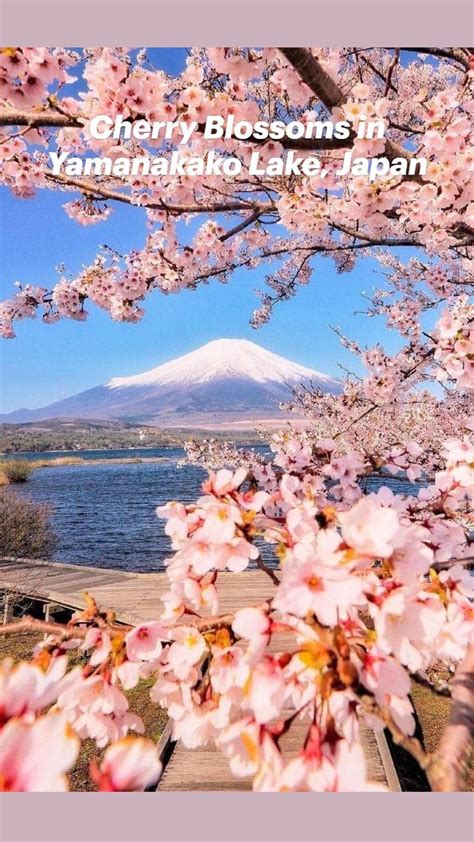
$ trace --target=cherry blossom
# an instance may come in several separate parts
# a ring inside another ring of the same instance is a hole
[[[96,782],[100,791],[110,792],[137,791],[142,791],[154,784],[159,776],[161,769],[156,747],[151,740],[126,737],[116,742],[106,750],[100,769],[94,768],[92,772],[92,777]]]
[[[60,686],[60,680],[64,676],[67,666],[67,659],[65,655],[50,661],[46,669],[38,664],[24,662],[14,665],[12,659],[4,659],[0,666],[0,724],[6,722],[12,717],[27,717],[34,718],[35,714],[45,709],[56,700]]]
[[[145,216],[151,227],[143,248],[124,256],[108,252],[109,265],[100,254],[85,287],[81,275],[71,280],[71,300],[48,289],[27,303],[31,315],[41,310],[47,323],[55,316],[78,318],[76,294],[105,309],[113,319],[135,321],[143,317],[143,308],[136,303],[154,289],[167,294],[217,279],[227,283],[235,270],[280,261],[279,270],[271,269],[252,323],[263,325],[276,305],[292,296],[312,277],[312,259],[319,254],[332,258],[340,271],[350,271],[357,256],[382,246],[381,260],[391,246],[423,248],[432,259],[420,270],[415,257],[407,279],[414,285],[424,273],[427,283],[438,287],[454,259],[464,262],[472,243],[472,199],[469,176],[472,165],[470,114],[470,61],[467,52],[458,49],[441,56],[375,48],[363,50],[363,60],[350,49],[191,49],[183,71],[171,77],[136,52],[111,47],[76,52],[59,48],[13,48],[5,50],[0,71],[0,102],[7,115],[0,145],[4,184],[18,196],[31,196],[39,189],[61,189],[73,197],[63,205],[66,213],[80,225],[106,222],[114,206],[127,203]],[[170,178],[140,174],[86,178],[53,173],[47,152],[59,148],[65,153],[127,159],[134,157],[214,154],[220,161],[233,154],[243,163],[242,177],[236,180],[217,173],[206,178],[183,174]],[[363,176],[350,173],[339,180],[335,175],[348,148],[356,155],[412,156],[413,137],[417,138],[417,151],[429,160],[426,175],[412,180],[383,176],[373,185]],[[263,157],[321,154],[327,176],[278,180],[267,175],[256,188],[249,168],[252,151]],[[469,331],[451,347],[448,325],[464,319],[464,304],[450,317],[447,311],[440,323],[438,360],[441,375],[469,382]],[[392,307],[379,300],[391,324],[406,333],[429,302],[410,297],[408,285],[401,287]],[[199,130],[186,134],[180,123],[201,125],[208,116],[250,124],[250,133],[205,139]],[[127,121],[131,131],[99,140],[91,132],[92,121],[104,114]],[[14,336],[13,321],[24,316],[24,299],[18,294],[5,305],[2,315],[3,336]],[[347,121],[347,137],[319,136],[306,129],[330,119]],[[183,238],[175,220],[204,213],[209,217],[200,223],[190,244]],[[379,361],[369,358],[375,374],[367,393],[379,381],[378,398],[390,395],[390,375],[380,371]],[[364,116],[384,128],[384,137],[354,137]],[[282,125],[280,139],[252,134],[252,124]],[[142,118],[161,124],[158,132],[150,137],[135,131]],[[304,138],[288,131],[297,122],[306,130]],[[42,111],[30,127],[29,114],[32,108]],[[275,235],[270,223],[281,222],[283,230]],[[311,71],[303,80],[303,61]],[[452,285],[450,298],[460,292]],[[332,85],[338,90],[336,107]]]
[[[33,792],[66,791],[68,787],[65,773],[74,765],[79,749],[79,741],[64,717],[58,714],[51,714],[29,722],[19,718],[12,718],[0,732],[0,791]]]
[[[164,635],[166,639],[166,632],[158,622],[153,623],[144,623],[134,628],[126,637],[126,648],[128,658],[132,661],[150,661],[158,658],[162,650],[162,640]]]

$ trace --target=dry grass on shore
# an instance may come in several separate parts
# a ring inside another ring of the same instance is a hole
[[[56,538],[50,522],[51,510],[49,506],[31,499],[10,489],[0,488],[0,553],[2,557],[41,559],[51,557],[56,545]]]
[[[48,459],[44,458],[37,458],[30,460],[18,460],[0,461],[0,486],[16,482],[26,481],[35,469],[57,467],[78,466],[130,464],[155,463],[167,461],[166,457],[153,456],[149,457],[139,457],[135,456],[125,457],[114,457],[108,458],[100,457],[87,459],[80,456],[62,456]]]
[[[27,481],[33,469],[32,463],[27,460],[8,460],[0,462],[0,485],[7,485],[13,483],[22,483]]]
[[[63,466],[82,464],[87,461],[83,457],[66,456],[62,457],[56,457],[53,459],[36,459],[29,461],[33,469],[42,467]]]

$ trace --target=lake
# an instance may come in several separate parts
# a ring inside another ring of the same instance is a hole
[[[72,563],[145,572],[163,569],[163,560],[172,554],[169,539],[164,532],[165,522],[157,517],[155,509],[171,500],[191,502],[200,494],[200,486],[207,472],[196,466],[178,467],[178,462],[185,454],[181,448],[162,447],[120,450],[41,453],[32,452],[17,454],[17,458],[46,460],[64,456],[79,456],[89,461],[98,458],[102,460],[121,458],[158,457],[161,461],[136,463],[94,464],[47,467],[35,470],[26,484],[8,487],[34,500],[50,505],[52,509],[52,523],[59,542],[52,560]]]
[[[177,466],[184,453],[180,447],[122,450],[16,454],[17,458],[44,459],[70,455],[79,456],[87,460],[139,457],[158,457],[160,461],[135,463],[94,464],[47,467],[35,470],[26,485],[8,487],[36,501],[48,504],[52,510],[52,523],[59,542],[52,560],[71,563],[141,572],[161,570],[165,559],[172,554],[169,539],[164,532],[164,521],[156,517],[155,508],[172,500],[191,502],[199,495],[201,482],[207,473],[197,466]],[[414,492],[414,487],[397,481],[393,484],[400,490]],[[264,446],[255,446],[260,452],[269,450]],[[378,486],[382,482],[370,480],[371,486]]]

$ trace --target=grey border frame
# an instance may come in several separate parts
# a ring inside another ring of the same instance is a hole
[[[473,7],[470,0],[0,0],[1,18],[4,30],[3,43],[18,43],[36,46],[55,44],[73,46],[141,45],[146,46],[216,46],[245,44],[251,46],[306,46],[309,42],[333,46],[377,44],[381,46],[403,45],[408,46],[451,44],[468,44],[473,31]]]
[[[66,794],[7,794],[0,801],[2,842],[130,842],[134,840],[142,842],[244,842],[314,842],[454,842],[472,842],[472,800],[468,793],[441,794],[423,793],[382,793],[342,794],[318,793],[266,794],[215,792],[209,793],[117,794],[76,793]]]

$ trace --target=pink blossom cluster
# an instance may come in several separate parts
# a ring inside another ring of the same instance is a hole
[[[459,296],[453,308],[445,310],[436,325],[436,343],[435,358],[440,367],[437,376],[441,380],[448,378],[456,382],[459,387],[469,391],[474,391],[474,304],[465,296]]]
[[[65,51],[46,48],[39,48],[23,47],[3,49],[0,58],[0,98],[19,108],[40,105],[48,94],[48,86],[55,82],[73,81],[68,75],[65,68],[71,60]]]
[[[437,55],[435,73],[429,60],[396,57],[394,51],[370,48],[362,65],[350,51],[314,48],[309,52],[320,68],[344,93],[345,102],[332,109],[319,100],[281,51],[274,49],[195,49],[190,52],[184,70],[175,77],[152,65],[142,50],[137,55],[122,48],[90,49],[80,55],[60,49],[14,48],[2,51],[0,105],[10,116],[0,140],[3,182],[19,196],[32,196],[36,188],[75,189],[81,196],[65,203],[65,213],[84,226],[108,219],[114,202],[144,209],[152,232],[141,251],[123,256],[125,284],[132,266],[140,273],[141,298],[155,288],[166,294],[216,279],[225,283],[236,270],[283,260],[280,270],[271,267],[261,305],[252,318],[255,327],[266,323],[275,304],[285,300],[312,276],[315,255],[331,256],[339,272],[351,270],[358,254],[368,254],[373,247],[418,246],[436,259],[426,272],[426,283],[446,285],[452,259],[465,260],[472,245],[472,143],[470,87],[472,83],[469,60],[460,53],[450,62]],[[205,140],[198,130],[183,146],[178,128],[171,137],[94,139],[89,132],[91,118],[101,114],[137,121],[196,121],[198,127],[208,115],[251,121],[285,118],[286,122],[345,119],[356,131],[363,117],[381,122],[386,138],[350,140],[354,155],[384,155],[387,139],[402,156],[411,154],[413,136],[417,137],[417,150],[429,160],[428,172],[421,178],[382,177],[375,184],[359,174],[336,175],[347,148],[330,139],[321,150],[310,145],[271,140],[263,143],[231,137]],[[245,166],[239,180],[220,175],[163,177],[136,174],[119,178],[103,176],[79,179],[54,175],[39,148],[114,158],[157,154],[167,156],[178,147],[181,155],[237,155]],[[295,149],[302,158],[320,151],[327,176],[255,179],[246,170],[252,152],[258,151],[264,161]],[[417,333],[420,302],[407,296],[386,311],[390,324],[405,333]],[[128,303],[124,290],[109,312],[114,319],[137,320],[141,311]],[[193,244],[173,222],[201,213],[209,216],[196,232]],[[13,336],[12,320],[23,314],[12,298],[2,335]],[[79,93],[69,91],[71,65],[81,76]],[[38,109],[38,124],[25,122],[32,107]]]
[[[96,678],[84,679],[83,684],[89,683],[89,698],[84,720],[88,717],[89,723],[78,726],[77,720],[71,719],[68,709],[61,704],[61,699],[71,693],[71,684],[77,684],[77,676],[74,671],[67,673],[67,655],[64,650],[47,644],[38,648],[33,660],[14,665],[12,659],[6,658],[0,664],[0,791],[31,792],[64,791],[68,789],[67,773],[74,767],[79,755],[81,726],[87,735],[97,736],[97,728],[92,726],[104,710],[111,718],[114,704],[112,693],[123,695],[111,685],[98,687]],[[155,781],[160,771],[156,748],[150,741],[142,738],[124,737],[115,741],[105,752],[100,768],[95,763],[92,773],[93,779],[102,791],[124,791],[143,790]],[[103,740],[100,744],[105,745],[109,740]],[[95,663],[99,660],[96,654]]]
[[[47,290],[45,288],[33,286],[28,284],[23,287],[19,284],[20,290],[11,301],[5,301],[0,304],[0,335],[6,338],[13,338],[15,335],[13,328],[12,319],[35,318],[38,305],[43,302],[47,294]]]
[[[440,657],[449,662],[462,656],[472,634],[472,609],[467,595],[473,590],[468,576],[460,566],[431,579],[424,579],[436,557],[432,547],[435,530],[411,517],[409,501],[405,505],[387,489],[362,498],[345,510],[315,504],[319,484],[284,474],[273,491],[253,502],[259,491],[241,493],[244,472],[219,471],[207,484],[208,497],[199,509],[173,506],[164,511],[177,553],[167,566],[175,595],[178,570],[183,597],[190,576],[197,578],[202,590],[207,574],[212,578],[223,568],[222,551],[223,533],[214,531],[214,505],[221,505],[225,524],[231,508],[240,508],[242,520],[234,512],[226,541],[235,542],[235,523],[247,540],[254,530],[277,548],[283,574],[271,604],[265,608],[246,608],[237,613],[229,631],[218,633],[211,648],[210,683],[214,694],[200,692],[186,704],[175,683],[157,684],[156,697],[174,713],[176,736],[191,748],[213,739],[230,758],[231,769],[238,775],[254,775],[254,789],[345,789],[338,754],[361,754],[357,743],[359,699],[353,682],[369,690],[407,735],[413,733],[408,672],[424,669]],[[286,764],[277,739],[288,723],[278,721],[290,706],[301,719],[308,718],[308,741],[297,760]],[[318,714],[318,727],[311,725],[314,705],[319,709],[317,689],[332,662],[327,646],[330,637],[332,647],[341,647],[347,660],[331,693],[327,718]],[[349,789],[367,787],[363,757],[353,764]],[[295,634],[295,643],[276,655],[274,649],[281,634]],[[376,628],[375,640],[359,612],[367,612]],[[202,566],[202,539],[206,539],[210,570]],[[209,658],[209,651],[193,639],[192,648]],[[330,750],[334,728],[340,745],[337,752]],[[246,643],[243,650],[231,643],[234,635]],[[252,518],[246,523],[247,506],[252,505]],[[463,544],[463,531],[457,533],[457,540]],[[178,609],[182,619],[185,609],[184,602]],[[251,556],[242,560],[242,566],[249,564]],[[191,681],[200,686],[193,672]],[[360,650],[354,641],[364,641]]]
[[[421,489],[417,497],[397,495],[384,486],[375,493],[362,494],[358,482],[366,466],[357,454],[334,455],[334,442],[326,439],[305,454],[288,436],[286,443],[290,460],[284,468],[256,463],[251,474],[247,467],[211,472],[195,505],[172,503],[160,509],[175,552],[166,565],[170,584],[161,619],[144,623],[122,634],[90,600],[85,611],[75,616],[67,644],[51,635],[37,647],[33,660],[15,667],[7,660],[2,665],[1,739],[14,749],[2,752],[2,780],[9,789],[65,789],[65,774],[75,762],[80,739],[94,739],[98,747],[108,746],[102,765],[92,764],[91,777],[102,790],[144,789],[161,774],[156,751],[148,741],[128,736],[128,731],[143,731],[142,721],[129,710],[124,691],[154,676],[151,698],[174,720],[174,736],[191,749],[213,742],[229,759],[231,771],[238,777],[252,776],[254,790],[371,790],[360,740],[361,715],[376,729],[389,722],[409,739],[415,724],[410,699],[410,675],[441,661],[448,666],[462,658],[473,635],[472,580],[460,562],[436,573],[436,564],[466,552],[465,532],[455,517],[461,494],[473,496],[472,447],[468,440],[449,440],[445,448],[446,469],[436,474],[434,486]],[[219,578],[231,571],[234,575],[256,563],[268,572],[273,584],[267,603],[219,617]],[[297,722],[306,735],[298,756],[288,761],[279,741]],[[54,732],[56,750],[49,760],[42,754],[43,771],[37,773],[41,734]],[[419,455],[413,444],[403,452],[390,452],[391,465],[403,468]],[[67,650],[80,648],[86,665],[67,668]],[[261,559],[261,541],[274,551],[276,567]]]
[[[112,212],[111,208],[103,207],[86,199],[87,200],[78,200],[64,204],[64,209],[69,217],[83,225],[92,225],[101,221],[105,221]]]

